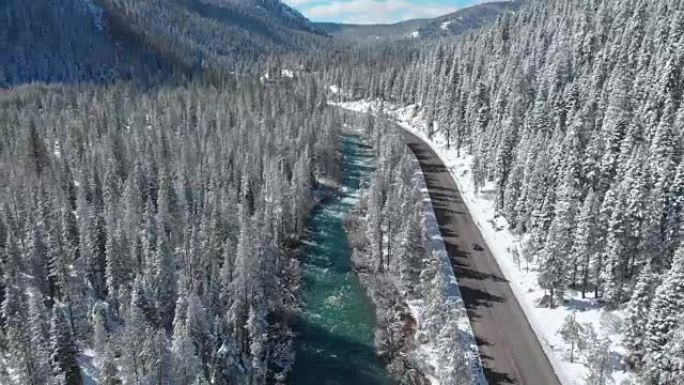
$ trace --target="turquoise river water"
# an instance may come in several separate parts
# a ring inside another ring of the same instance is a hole
[[[343,143],[343,187],[341,195],[319,205],[312,213],[309,227],[310,235],[302,255],[302,270],[303,278],[301,296],[302,315],[298,323],[299,337],[297,341],[295,366],[290,378],[290,385],[385,385],[392,384],[383,364],[376,355],[373,343],[373,330],[375,326],[374,309],[352,269],[351,254],[343,224],[345,216],[357,205],[360,185],[371,175],[372,151],[355,136],[345,136]]]

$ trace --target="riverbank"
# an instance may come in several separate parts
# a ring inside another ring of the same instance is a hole
[[[390,372],[404,384],[486,384],[476,344],[458,287],[417,160],[408,149],[404,140],[395,132],[388,131],[374,134],[380,161],[371,184],[346,224],[354,250],[353,262],[376,307],[376,315],[380,327],[376,333],[376,347],[387,361]]]
[[[394,284],[391,277],[387,274],[378,272],[368,249],[368,244],[361,230],[366,227],[364,214],[366,213],[363,206],[358,206],[346,220],[345,227],[353,239],[352,243],[354,270],[367,293],[374,305],[377,324],[374,343],[382,360],[386,363],[389,373],[403,385],[427,385],[431,383],[426,374],[429,370],[421,365],[421,359],[415,355],[418,351],[416,338],[417,334],[417,320],[408,303]]]

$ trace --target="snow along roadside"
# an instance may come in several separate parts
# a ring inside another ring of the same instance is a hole
[[[495,191],[495,187],[489,183],[477,194],[472,184],[471,156],[462,153],[459,158],[455,152],[446,148],[446,139],[436,128],[433,140],[429,140],[423,130],[427,126],[418,108],[414,106],[400,107],[382,103],[385,114],[395,119],[396,123],[404,129],[418,136],[433,149],[448,168],[461,193],[471,215],[475,221],[510,286],[560,381],[564,385],[588,385],[585,380],[588,373],[587,362],[583,360],[577,360],[573,363],[569,362],[566,357],[570,348],[558,334],[566,317],[574,312],[578,322],[592,325],[599,337],[608,338],[611,342],[611,350],[619,356],[625,353],[620,333],[615,327],[624,316],[622,311],[607,311],[592,298],[583,299],[578,293],[569,291],[566,296],[566,304],[553,309],[535,306],[544,295],[544,291],[539,285],[535,263],[530,263],[527,268],[521,266],[525,258],[522,252],[522,238],[512,233],[506,220],[500,216],[495,216],[494,203],[490,197]],[[335,104],[347,109],[361,112],[378,111],[381,102],[356,101]],[[623,368],[612,372],[613,384],[636,383],[635,376]],[[513,256],[514,251],[519,254],[517,261]]]
[[[464,352],[465,363],[473,380],[473,385],[486,385],[487,381],[484,374],[478,348],[452,266],[440,230],[422,171],[416,157],[411,156],[415,169],[414,179],[421,191],[423,206],[423,228],[427,255],[431,255],[438,264],[438,276],[442,283],[445,291],[444,304],[448,310],[447,314],[456,314],[455,325],[459,333],[454,337],[448,328],[438,322],[430,322],[432,317],[441,317],[445,314],[431,314],[429,306],[424,299],[409,301],[409,308],[417,324],[417,335],[433,336],[430,340],[418,346],[418,354],[424,354],[427,362],[431,367],[436,369],[434,373],[427,373],[433,385],[452,382],[448,359],[451,355],[443,353],[453,349],[454,345]],[[438,329],[436,336],[434,329]]]
[[[443,164],[447,166],[462,195],[467,207],[490,250],[509,283],[513,292],[539,341],[556,374],[563,385],[576,385],[576,381],[571,381],[563,369],[561,360],[557,357],[545,336],[543,328],[536,320],[532,310],[533,305],[527,299],[524,294],[524,290],[517,284],[518,280],[514,279],[516,274],[511,271],[509,264],[501,258],[506,249],[501,250],[503,244],[498,242],[498,234],[488,231],[491,227],[483,228],[482,222],[488,220],[482,215],[484,212],[475,203],[470,193],[465,191],[464,180],[454,173],[453,162],[448,162],[449,158],[445,157],[444,150],[435,145],[432,141],[428,139],[422,131],[409,122],[409,108],[398,110],[390,115],[395,118],[398,125],[409,132],[419,137],[432,148],[439,157]]]
[[[451,263],[440,230],[421,167],[415,155],[408,150],[414,172],[412,179],[421,192],[422,210],[422,227],[425,251],[436,263],[436,274],[431,285],[434,291],[422,293],[416,298],[406,300],[409,311],[416,322],[415,349],[412,353],[420,364],[420,370],[432,385],[440,385],[461,384],[462,377],[459,373],[469,372],[470,385],[487,385],[477,344]],[[368,108],[348,108],[343,104],[328,103],[350,110],[365,113]],[[456,363],[453,358],[460,354],[462,359]]]

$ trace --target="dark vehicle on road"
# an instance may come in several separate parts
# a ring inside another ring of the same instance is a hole
[[[473,249],[477,251],[483,251],[484,249],[478,244],[473,244]]]

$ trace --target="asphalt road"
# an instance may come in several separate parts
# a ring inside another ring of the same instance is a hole
[[[441,232],[455,272],[479,348],[486,376],[490,384],[561,385],[525,315],[472,218],[449,171],[431,148],[420,139],[398,127],[403,132],[409,146],[420,162]],[[483,251],[474,250],[473,245],[480,245]]]

